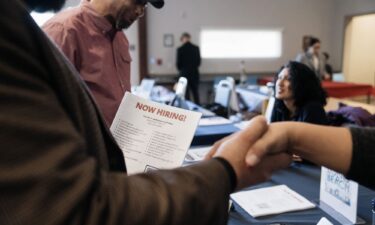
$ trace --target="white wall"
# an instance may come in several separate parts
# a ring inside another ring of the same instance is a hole
[[[368,13],[370,12],[375,13],[375,0],[335,0],[335,5],[336,5],[334,13],[332,30],[331,31],[331,39],[332,47],[331,62],[334,67],[337,71],[342,69],[343,62],[343,58],[344,34],[345,33],[344,28],[345,17],[360,14]]]
[[[193,42],[199,43],[199,32],[202,27],[249,28],[284,28],[283,43],[283,53],[281,58],[276,60],[246,60],[246,67],[248,71],[263,72],[275,71],[286,61],[294,58],[301,48],[301,39],[303,35],[310,34],[319,37],[322,41],[322,50],[329,52],[331,56],[330,62],[335,70],[342,70],[344,33],[344,22],[346,16],[361,14],[369,12],[375,12],[375,0],[369,0],[167,0],[164,9],[157,10],[150,6],[148,10],[148,48],[150,58],[160,58],[164,61],[161,67],[148,60],[151,74],[177,74],[175,67],[175,50],[179,44],[179,37],[182,32],[187,31],[193,35]],[[239,60],[204,60],[200,71],[204,73],[216,73],[235,72],[239,70]],[[133,58],[132,68],[132,82],[138,83],[137,78],[139,74],[138,61],[138,46],[136,34],[136,24],[127,32],[130,43],[135,45],[135,51],[130,51]],[[168,33],[174,34],[175,48],[163,48],[163,35]],[[78,4],[81,0],[67,0],[66,6],[73,6]]]
[[[296,54],[301,51],[302,36],[308,34],[314,35],[320,38],[322,42],[322,49],[329,52],[332,52],[331,43],[331,30],[333,18],[333,13],[335,10],[335,0],[174,0],[166,1],[165,7],[160,10],[156,10],[151,7],[148,8],[148,29],[149,35],[148,39],[149,57],[160,58],[164,61],[162,66],[150,63],[149,67],[151,74],[176,74],[175,63],[175,51],[178,44],[179,46],[179,37],[182,32],[187,31],[191,33],[193,37],[193,42],[199,44],[199,30],[205,27],[216,28],[283,28],[283,48],[282,57],[278,59],[268,59],[270,60],[258,59],[246,60],[246,67],[247,71],[260,72],[275,71],[283,64],[289,60],[295,58]],[[204,60],[201,69],[201,73],[218,73],[235,72],[239,71],[240,59],[236,60]],[[175,48],[167,48],[163,47],[163,34],[172,33],[175,38]]]
[[[139,77],[140,79],[139,60],[139,50],[138,31],[138,22],[134,22],[129,29],[125,30],[125,33],[129,41],[129,48],[130,54],[132,58],[131,67],[131,85],[139,85],[140,82]]]

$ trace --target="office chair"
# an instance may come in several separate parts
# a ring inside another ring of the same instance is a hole
[[[180,77],[176,85],[175,94],[175,95],[173,99],[170,103],[171,106],[173,106],[189,110],[191,109],[189,107],[185,100],[185,96],[187,88],[188,81],[187,78],[183,77]]]
[[[264,115],[265,115],[267,123],[270,124],[271,122],[272,113],[275,103],[275,97],[270,97],[268,101],[266,110]]]

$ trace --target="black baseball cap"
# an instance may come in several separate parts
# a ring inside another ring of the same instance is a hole
[[[148,2],[156,8],[159,9],[163,7],[164,5],[164,0],[143,0],[147,2]]]

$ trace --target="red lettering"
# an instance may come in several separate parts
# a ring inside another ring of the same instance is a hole
[[[141,109],[142,109],[143,104],[142,104],[138,102],[137,101],[136,108]]]

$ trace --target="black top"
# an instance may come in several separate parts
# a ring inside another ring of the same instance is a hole
[[[361,184],[370,188],[375,188],[375,149],[374,151],[375,143],[375,128],[350,128],[351,134],[352,134],[353,148],[352,162],[351,163],[350,169],[347,175],[348,178],[356,181]]]
[[[329,74],[332,79],[333,72],[333,69],[331,65],[329,64],[325,64],[325,69],[327,73],[328,74]]]
[[[199,47],[195,45],[190,42],[187,42],[179,48],[177,50],[177,59],[176,66],[180,73],[180,76],[186,77],[189,81],[199,81],[199,74],[198,67],[199,67],[201,63],[201,59]]]
[[[309,102],[302,107],[297,109],[296,113],[294,116],[290,116],[290,113],[282,101],[278,100],[276,100],[274,108],[272,114],[271,118],[271,122],[291,121],[306,122],[314,124],[324,125],[328,124],[328,122],[326,114],[324,108],[322,104],[318,102]]]

